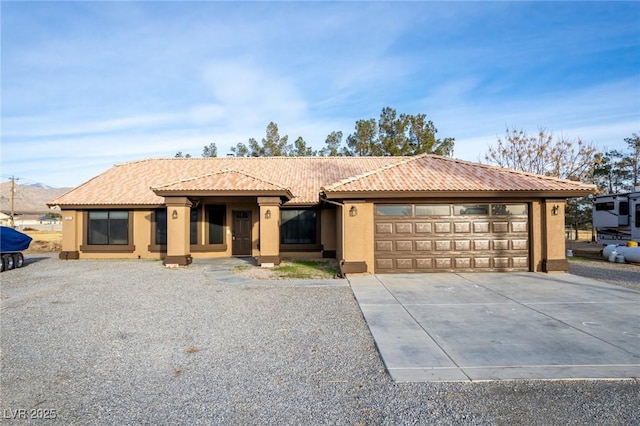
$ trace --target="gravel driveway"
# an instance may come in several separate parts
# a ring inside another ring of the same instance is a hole
[[[388,377],[349,286],[253,286],[216,282],[203,260],[185,268],[171,270],[154,261],[60,261],[52,255],[30,255],[24,268],[1,273],[1,406],[4,423],[15,417],[44,417],[46,410],[60,424],[500,424],[640,424],[640,381],[535,381],[396,384]]]

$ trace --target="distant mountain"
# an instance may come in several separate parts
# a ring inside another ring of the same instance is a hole
[[[15,184],[15,212],[22,214],[32,214],[45,213],[50,211],[46,204],[62,194],[70,190],[72,188],[53,188],[44,184],[39,183],[31,184]],[[2,182],[0,185],[0,211],[8,214],[11,210],[11,182]]]

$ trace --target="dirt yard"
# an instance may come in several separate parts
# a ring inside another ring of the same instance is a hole
[[[24,253],[33,253],[56,252],[61,251],[62,245],[62,231],[36,230],[25,229],[23,232],[33,238],[28,250]]]

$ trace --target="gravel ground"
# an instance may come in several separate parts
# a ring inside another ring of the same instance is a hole
[[[620,286],[640,291],[640,265],[634,264],[624,264],[608,262],[603,260],[589,260],[578,258],[570,258],[570,273],[599,280]]]
[[[55,409],[56,424],[470,424],[567,424],[640,424],[640,381],[514,381],[467,383],[394,384],[386,373],[355,299],[347,286],[282,286],[233,284],[216,281],[205,261],[176,270],[164,269],[158,261],[58,261],[54,256],[30,255],[24,268],[1,273],[1,405],[4,423],[12,423],[10,417],[41,417]]]

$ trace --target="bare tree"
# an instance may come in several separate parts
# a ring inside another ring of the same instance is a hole
[[[516,170],[578,181],[587,181],[592,177],[594,168],[597,149],[593,144],[584,142],[579,139],[575,141],[562,137],[555,139],[552,133],[541,127],[534,136],[521,129],[511,129],[507,128],[504,137],[498,137],[496,146],[490,146],[483,159],[489,163]]]

